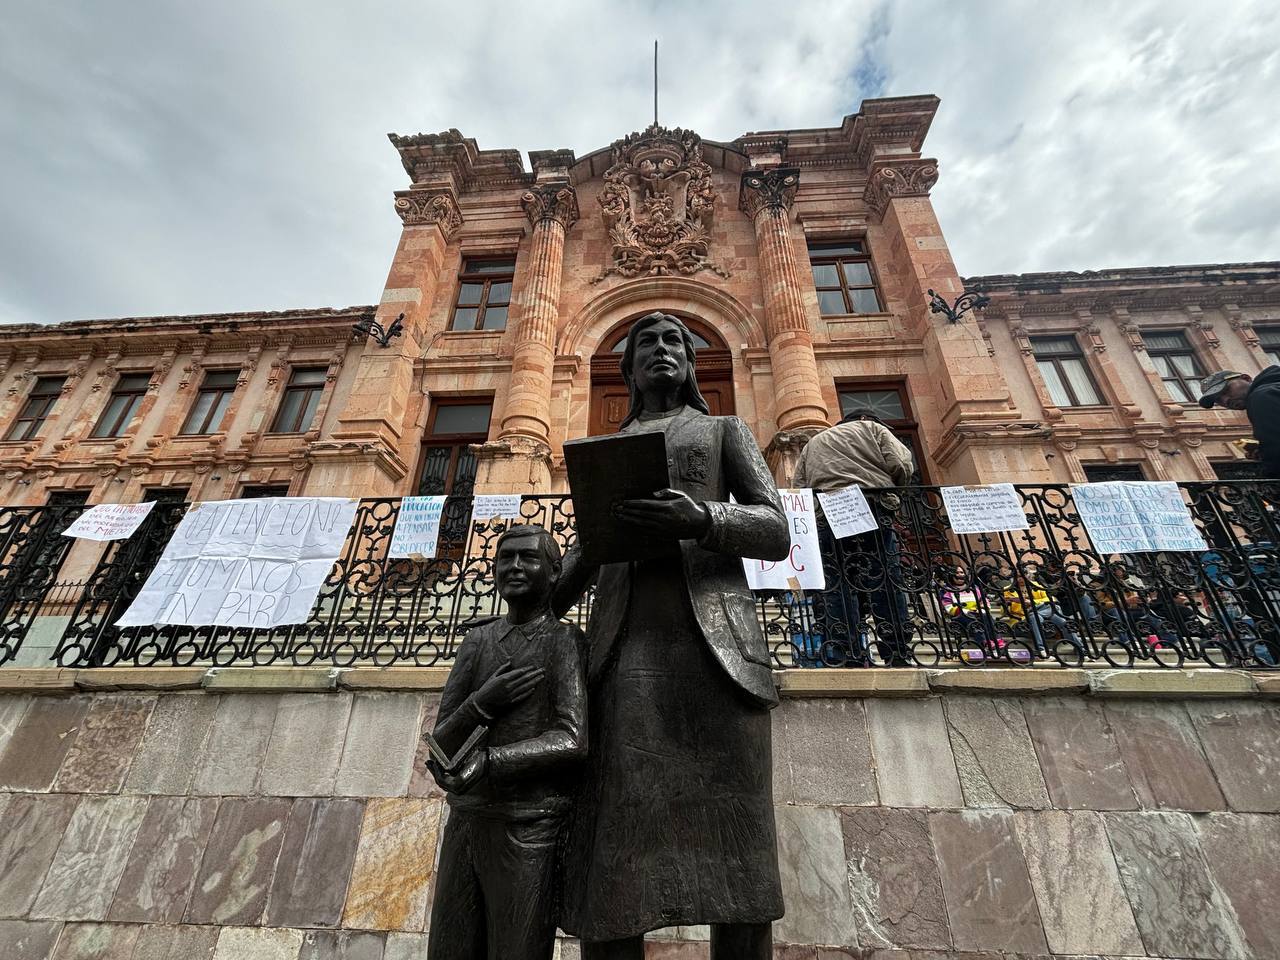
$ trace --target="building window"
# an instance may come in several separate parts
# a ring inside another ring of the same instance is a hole
[[[275,497],[289,497],[289,484],[247,484],[242,487],[239,499],[253,499]]]
[[[271,433],[303,433],[311,428],[326,382],[327,368],[323,367],[297,368],[292,370]]]
[[[15,441],[22,441],[34,438],[43,425],[62,391],[66,377],[58,377],[38,377],[35,382],[25,404],[7,434],[6,440]]]
[[[1057,407],[1091,406],[1102,404],[1101,396],[1088,370],[1084,356],[1075,338],[1071,336],[1056,337],[1032,337],[1031,342],[1037,366],[1050,394],[1051,402]]]
[[[189,487],[151,487],[144,490],[142,502],[153,502],[164,504],[186,503]]]
[[[1273,363],[1280,364],[1280,326],[1256,327],[1256,332],[1262,350],[1266,352]]]
[[[449,328],[455,331],[504,330],[506,326],[514,276],[515,258],[499,259],[464,259],[457,296]]]
[[[855,409],[868,410],[886,424],[897,438],[910,448],[913,457],[914,467],[911,483],[917,485],[927,481],[924,466],[923,450],[919,433],[919,426],[912,416],[905,383],[896,381],[864,382],[856,383],[836,383],[842,417]]]
[[[191,410],[181,430],[182,435],[210,434],[219,430],[233,395],[239,374],[239,370],[207,371]]]
[[[1181,403],[1193,403],[1201,396],[1200,383],[1204,372],[1194,351],[1183,332],[1145,332],[1143,338],[1147,351],[1158,371],[1171,397]]]
[[[1217,478],[1223,481],[1248,481],[1264,479],[1260,461],[1245,459],[1234,459],[1225,461],[1211,461],[1211,465]]]
[[[1145,481],[1146,477],[1140,464],[1124,464],[1102,463],[1100,464],[1082,464],[1087,481],[1092,483],[1116,481]]]
[[[869,255],[863,241],[844,241],[845,242],[810,243],[808,248],[821,316],[880,313],[882,309]]]
[[[111,395],[106,408],[92,434],[94,438],[122,437],[141,404],[151,378],[149,372],[139,374],[125,374],[120,377]]]
[[[477,464],[470,445],[487,441],[492,408],[492,401],[469,398],[435,403],[433,408],[423,451],[421,468],[416,489],[417,495],[448,495],[450,499],[446,503],[441,519],[440,538],[444,555],[452,555],[461,549],[467,541],[470,503],[465,499],[473,495]]]

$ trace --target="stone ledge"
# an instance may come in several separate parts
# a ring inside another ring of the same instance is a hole
[[[1259,689],[1252,675],[1242,671],[1214,669],[1130,669],[1090,671],[1090,693],[1096,697],[1181,698],[1198,698],[1254,696]]]
[[[127,690],[162,691],[199,689],[208,671],[205,667],[103,667],[91,669],[79,669],[74,672],[75,688],[84,691],[104,691]]]
[[[5,693],[48,694],[57,694],[75,690],[75,670],[55,667],[45,668],[36,668],[0,668],[0,691]]]
[[[887,668],[865,669],[841,668],[792,668],[774,671],[781,695],[787,697],[903,697],[927,695],[930,691],[926,670],[916,668]]]
[[[393,667],[369,668],[362,667],[343,671],[338,679],[338,688],[356,691],[365,690],[418,691],[435,692],[442,691],[452,668],[447,666]]]
[[[1270,673],[1265,674],[1253,674],[1258,694],[1265,697],[1280,697],[1280,674]]]
[[[940,693],[1006,694],[1037,695],[1083,693],[1090,689],[1089,673],[1082,669],[1015,668],[963,668],[928,671],[928,680],[931,690]]]
[[[209,669],[205,674],[202,684],[203,688],[213,692],[260,692],[264,693],[333,691],[337,689],[341,669],[330,667],[290,667],[261,666],[257,667],[226,667]]]

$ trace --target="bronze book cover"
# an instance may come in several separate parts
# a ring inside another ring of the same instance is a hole
[[[678,551],[678,541],[663,535],[655,535],[619,521],[613,515],[613,506],[623,500],[652,498],[657,490],[670,487],[665,438],[661,432],[652,432],[589,438],[565,442],[564,449],[579,542],[585,561],[597,564],[643,560],[674,556]]]

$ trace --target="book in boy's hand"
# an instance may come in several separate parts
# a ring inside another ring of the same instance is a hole
[[[573,503],[578,539],[585,562],[596,564],[644,560],[675,556],[678,552],[678,540],[671,536],[646,530],[619,520],[614,516],[614,506],[623,501],[633,499],[652,499],[657,491],[671,486],[664,434],[658,432],[623,434],[569,441],[563,445]]]
[[[452,775],[458,772],[471,754],[478,746],[488,733],[488,727],[479,724],[455,754],[451,758],[431,733],[425,733],[421,736],[428,748],[431,760],[435,763],[444,774]]]

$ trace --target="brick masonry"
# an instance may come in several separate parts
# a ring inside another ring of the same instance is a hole
[[[778,960],[970,960],[1098,957],[1263,960],[1280,956],[1280,916],[1271,904],[1280,882],[1280,826],[1273,778],[1280,765],[1280,704],[1261,698],[1197,701],[1099,700],[1077,694],[1007,695],[994,688],[975,695],[789,697],[774,715],[777,818],[787,916],[775,926]],[[6,733],[0,748],[0,957],[12,960],[422,960],[444,804],[415,768],[417,731],[434,716],[438,695],[428,692],[237,693],[120,691],[32,697],[0,693]],[[705,927],[655,933],[646,956],[674,960],[707,956]],[[556,947],[562,960],[579,957],[577,944],[567,939]]]

